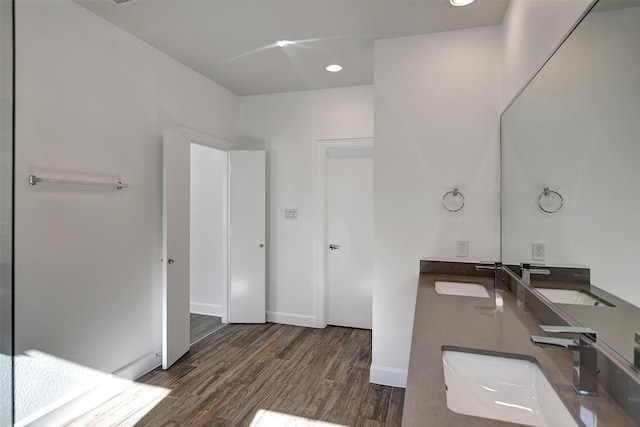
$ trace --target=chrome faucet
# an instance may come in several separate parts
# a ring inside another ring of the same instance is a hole
[[[597,389],[597,353],[594,345],[596,341],[596,333],[591,328],[564,326],[540,325],[540,328],[547,333],[570,333],[578,335],[578,340],[567,339],[544,336],[531,336],[530,339],[533,344],[540,347],[550,347],[567,349],[573,352],[573,387],[578,394],[595,396],[598,394]]]
[[[549,269],[532,268],[531,264],[527,263],[520,263],[521,271],[521,277],[526,284],[530,284],[531,278],[531,274],[548,275],[551,273]]]
[[[500,262],[494,262],[493,266],[489,265],[476,265],[475,267],[477,271],[484,271],[488,270],[490,271],[494,271],[494,288],[498,290],[504,290],[504,273],[502,268],[503,264]]]

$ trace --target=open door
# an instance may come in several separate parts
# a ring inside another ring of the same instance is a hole
[[[162,368],[167,369],[190,349],[190,311],[189,307],[190,261],[190,140],[176,133],[164,130],[163,135],[163,323]]]
[[[266,319],[266,248],[265,244],[266,224],[266,207],[265,200],[266,184],[265,151],[229,151],[229,272],[230,276],[229,297],[229,323],[264,323]]]

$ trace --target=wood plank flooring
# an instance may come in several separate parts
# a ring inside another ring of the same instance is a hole
[[[400,426],[404,396],[404,389],[375,385],[368,382],[371,359],[371,331],[337,327],[315,329],[268,323],[263,325],[228,325],[193,345],[189,353],[167,371],[157,369],[145,375],[124,392],[97,408],[71,422],[70,426],[249,426],[255,427],[288,425],[295,426]],[[145,393],[145,388],[158,391],[158,387],[166,388],[168,395],[159,397],[151,391]],[[131,403],[136,400],[142,402],[137,408]]]
[[[216,330],[222,326],[221,317],[203,315],[190,313],[190,341],[192,345]]]

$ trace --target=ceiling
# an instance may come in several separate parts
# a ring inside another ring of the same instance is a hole
[[[240,96],[259,94],[373,84],[373,40],[500,24],[509,0],[478,0],[467,7],[452,7],[447,0],[291,0],[283,1],[261,0],[134,0],[119,4],[111,0],[74,0],[81,5]],[[329,73],[323,68],[332,63],[341,64],[345,69],[338,73]],[[274,44],[279,40],[295,41],[293,45],[279,47]]]

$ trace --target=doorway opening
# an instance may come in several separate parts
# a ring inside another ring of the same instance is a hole
[[[228,244],[227,232],[228,228],[228,152],[191,142],[190,195],[190,338],[192,344],[206,337],[227,323]]]
[[[191,314],[221,318],[219,323],[264,323],[266,310],[265,268],[266,196],[266,156],[264,150],[231,150],[231,142],[181,127],[179,133],[168,130],[163,131],[163,261],[163,284],[162,367],[167,369],[188,351],[191,343]],[[218,324],[217,319],[209,319],[202,327],[205,331],[194,335],[198,338],[208,335],[215,327],[207,330],[207,324]]]
[[[318,249],[317,313],[318,327],[333,325],[372,329],[372,319],[373,221],[373,142],[370,138],[334,141],[318,141],[318,204],[319,208]]]

